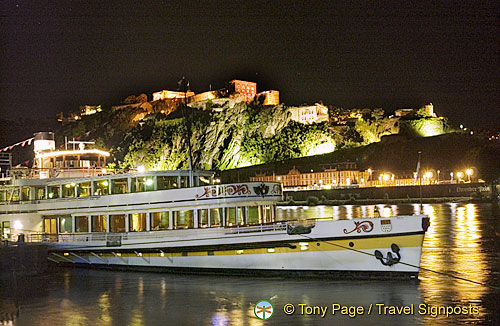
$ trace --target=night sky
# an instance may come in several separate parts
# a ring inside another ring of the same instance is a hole
[[[316,102],[322,100],[325,104],[348,108],[379,107],[389,110],[405,107],[417,108],[432,101],[439,115],[446,116],[455,124],[461,123],[472,128],[500,129],[499,1],[418,1],[378,2],[376,6],[364,1],[305,1],[301,2],[271,1],[199,1],[17,1],[3,0],[0,5],[0,120],[0,146],[24,139],[34,132],[54,124],[57,112],[77,111],[81,104],[115,106],[129,95],[145,93],[151,98],[152,92],[164,89],[176,89],[178,80],[183,76],[190,80],[191,90],[198,92],[220,88],[230,79],[242,79],[257,82],[258,91],[276,89],[280,91],[281,101],[290,105]],[[13,132],[6,125],[5,120],[28,120],[21,130]]]

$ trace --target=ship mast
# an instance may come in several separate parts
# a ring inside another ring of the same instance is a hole
[[[193,173],[192,150],[190,138],[191,138],[191,132],[192,120],[188,117],[187,106],[187,93],[189,89],[189,81],[183,76],[179,83],[181,90],[184,89],[184,99],[183,108],[184,113],[183,115],[185,119],[186,123],[186,135],[188,147],[188,158],[189,180],[189,186],[192,187],[194,186]],[[191,113],[191,119],[193,116]]]

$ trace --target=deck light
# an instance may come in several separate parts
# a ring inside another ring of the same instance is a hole
[[[275,249],[273,248],[268,248],[267,251],[269,253],[274,253],[275,251]]]
[[[17,220],[15,222],[14,220],[13,227],[14,229],[19,230],[23,229],[23,223],[22,225],[21,221]]]
[[[153,185],[153,179],[148,178],[145,182],[146,186],[150,186]]]

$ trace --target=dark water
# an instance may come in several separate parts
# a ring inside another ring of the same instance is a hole
[[[420,274],[418,281],[330,280],[315,279],[259,278],[194,276],[148,273],[103,271],[80,269],[60,269],[41,277],[5,281],[0,281],[0,319],[11,319],[3,323],[10,325],[245,325],[360,325],[434,325],[483,324],[500,325],[500,291],[492,287],[500,287],[500,210],[498,205],[488,204],[424,204],[424,210],[431,218],[431,226],[426,235],[421,266],[442,273],[450,273],[482,284],[473,283],[424,270]],[[305,207],[283,208],[279,212],[281,218],[297,216],[349,218],[375,215],[374,206],[352,206],[330,207]],[[380,205],[379,210],[383,215],[419,213],[419,205]],[[274,315],[264,322],[254,316],[254,305],[261,300],[267,300],[274,305]],[[299,304],[328,307],[326,315],[302,315]],[[406,314],[380,310],[376,304],[414,308]],[[459,314],[447,316],[435,314],[437,307],[455,309]],[[350,315],[332,314],[332,304],[343,305]],[[290,302],[296,309],[294,315],[286,315],[282,309]],[[363,307],[364,311],[354,316],[356,307]],[[368,315],[369,305],[373,308]]]

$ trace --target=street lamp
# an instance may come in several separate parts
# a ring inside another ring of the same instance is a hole
[[[471,182],[471,175],[473,174],[473,170],[470,168],[466,170],[466,173],[468,177],[468,181]]]

